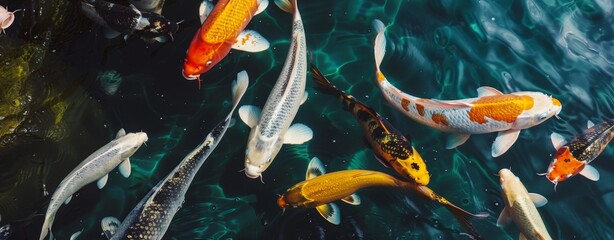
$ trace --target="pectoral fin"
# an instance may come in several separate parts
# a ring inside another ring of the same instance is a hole
[[[240,119],[247,125],[251,128],[255,127],[258,123],[260,118],[261,110],[261,109],[255,106],[251,105],[245,105],[240,107],[238,111],[239,113]]]
[[[126,133],[124,129],[122,128],[117,132],[116,136],[116,140],[117,139],[121,137],[126,135]]]
[[[304,104],[307,100],[308,99],[308,95],[309,95],[307,91],[305,91],[302,99],[300,105]]]
[[[588,120],[587,123],[587,128],[592,128],[595,124],[590,120]]]
[[[117,37],[122,34],[121,33],[112,29],[105,27],[103,31],[103,33],[104,37],[108,39],[112,39]]]
[[[108,174],[105,175],[97,181],[97,186],[100,190],[101,189],[106,185],[108,178]]]
[[[65,200],[64,204],[67,205],[71,200],[73,196],[72,195],[70,196]]]
[[[502,211],[497,220],[496,226],[501,227],[511,222],[512,220],[509,210],[509,209],[506,205]]]
[[[339,209],[337,205],[333,203],[330,203],[326,204],[320,205],[316,207],[317,210],[320,214],[323,217],[328,221],[333,224],[338,225],[340,222],[340,214]]]
[[[448,136],[446,144],[446,149],[453,149],[463,144],[468,140],[471,135],[469,134],[463,134],[457,133],[459,134],[452,134]]]
[[[342,201],[352,205],[359,205],[361,204],[361,200],[359,196],[355,193],[341,199]]]
[[[391,168],[391,166],[389,162],[384,160],[385,159],[381,159],[378,155],[374,154],[374,157],[383,165],[388,168]]]
[[[121,223],[117,218],[108,216],[110,217],[106,217],[101,220],[101,227],[105,236],[109,239],[116,233],[117,229],[120,225]]]
[[[314,157],[313,157],[310,162],[307,169],[305,179],[308,180],[324,174],[326,173],[325,167],[323,165],[319,159],[320,158]]]
[[[205,21],[213,9],[214,8],[214,4],[211,2],[207,0],[203,0],[199,8],[199,16],[201,24]]]
[[[547,204],[548,202],[548,200],[543,196],[539,194],[535,193],[529,193],[529,196],[536,207],[541,207]]]
[[[500,95],[504,94],[498,90],[494,88],[486,86],[484,86],[477,89],[478,95],[478,97],[491,96]]]
[[[518,137],[520,133],[520,130],[506,130],[508,131],[499,132],[493,144],[491,153],[493,157],[497,157],[503,154],[514,144]]]
[[[255,14],[256,15],[262,12],[268,7],[269,3],[269,1],[267,0],[259,0],[258,3],[258,8]]]
[[[583,169],[580,172],[581,175],[593,181],[597,181],[600,179],[600,175],[597,169],[593,167],[590,165],[585,165]]]
[[[129,158],[126,158],[125,160],[121,162],[118,169],[120,173],[123,177],[127,178],[130,176],[131,172],[131,164]]]
[[[312,139],[313,137],[313,132],[310,128],[303,124],[298,123],[294,123],[296,124],[291,125],[284,137],[284,144],[301,144]]]
[[[551,142],[554,148],[558,150],[558,149],[566,144],[566,141],[563,136],[557,133],[552,133],[550,136]]]
[[[270,44],[262,35],[255,31],[251,30],[245,30],[240,33],[235,42],[232,46],[233,49],[239,50],[247,52],[258,52],[263,51],[269,48]]]

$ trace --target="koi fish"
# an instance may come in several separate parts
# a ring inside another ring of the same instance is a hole
[[[578,174],[578,173],[594,181],[598,181],[600,177],[599,171],[588,164],[599,156],[614,136],[614,118],[595,125],[590,120],[588,123],[588,129],[567,143],[560,134],[555,133],[551,134],[551,141],[556,150],[555,156],[551,162],[545,175],[552,183],[556,184]]]
[[[472,236],[479,238],[469,220],[473,218],[484,218],[488,217],[488,213],[472,214],[453,204],[448,201],[443,197],[438,195],[428,187],[415,184],[415,183],[401,180],[387,174],[375,171],[365,170],[348,170],[326,173],[324,167],[318,158],[314,157],[310,162],[306,174],[306,180],[295,185],[290,188],[278,198],[277,203],[282,209],[291,208],[314,208],[328,221],[336,225],[340,223],[340,217],[339,208],[332,202],[340,200],[353,205],[357,205],[361,203],[360,198],[354,193],[362,189],[370,187],[388,187],[399,188],[413,192],[427,199],[438,202],[444,206],[450,211],[463,227],[467,228]]]
[[[146,40],[154,40],[160,42],[166,42],[168,37],[172,39],[172,34],[178,31],[178,27],[177,23],[173,22],[158,14],[139,10],[133,5],[127,6],[111,3],[101,0],[81,0],[81,8],[86,17],[98,24],[106,28],[105,35],[106,38],[115,38],[121,34],[125,34],[126,38],[130,35],[134,35]]]
[[[55,215],[62,203],[69,204],[73,194],[86,185],[97,180],[97,186],[100,190],[105,186],[107,181],[109,172],[119,165],[119,171],[123,177],[129,177],[131,171],[131,167],[129,159],[139,148],[142,144],[148,140],[146,133],[142,132],[126,134],[123,128],[117,132],[116,138],[90,155],[65,177],[56,189],[52,196],[48,207],[46,213],[40,236],[40,240],[44,239],[49,232],[51,240],[53,237],[51,230]]]
[[[404,136],[387,121],[371,108],[365,105],[353,97],[340,90],[335,86],[312,64],[312,69],[313,77],[316,83],[316,89],[324,93],[335,96],[341,101],[345,110],[351,112],[358,121],[363,130],[366,144],[375,152],[375,156],[385,167],[391,167],[404,178],[412,180],[420,185],[427,185],[430,179],[426,164],[414,147],[413,147],[409,138]]]
[[[396,108],[408,117],[420,123],[444,132],[451,133],[446,145],[446,149],[452,149],[463,144],[473,134],[478,134],[494,132],[499,132],[492,146],[491,156],[497,157],[505,153],[517,139],[521,130],[540,124],[553,116],[557,116],[561,110],[561,102],[555,98],[539,92],[517,92],[505,94],[491,87],[481,87],[477,89],[478,97],[474,98],[454,100],[443,100],[419,98],[403,92],[391,84],[380,70],[380,66],[385,54],[386,42],[384,33],[385,25],[379,20],[374,20],[373,24],[377,32],[374,48],[376,67],[376,77],[378,85],[386,100]]]
[[[21,11],[24,9],[19,9],[12,12],[9,12],[8,9],[1,6],[0,7],[0,31],[3,33],[5,33],[5,29],[11,26],[14,21],[15,16],[14,15],[15,12]]]
[[[275,2],[281,8],[285,11],[294,13],[291,42],[289,50],[281,73],[268,98],[262,111],[258,107],[251,105],[244,105],[239,110],[239,114],[242,121],[251,128],[245,155],[245,175],[251,178],[261,177],[263,172],[267,169],[280,150],[283,144],[301,144],[309,140],[314,136],[310,128],[302,124],[294,124],[290,126],[301,104],[306,101],[308,95],[305,91],[307,64],[305,35],[301,18],[295,0],[292,4],[285,0],[280,0]]]
[[[505,206],[497,221],[497,226],[502,226],[512,220],[521,231],[519,239],[540,240],[545,240],[552,239],[549,234],[536,208],[543,206],[547,203],[547,199],[541,195],[534,193],[529,193],[521,181],[508,169],[503,169],[499,170],[500,183],[503,191],[502,193],[505,204]]]
[[[248,77],[247,72],[243,71],[237,74],[237,79],[233,84],[232,88],[233,100],[233,105],[226,118],[215,127],[196,148],[181,161],[176,168],[155,186],[137,205],[128,215],[117,229],[111,239],[162,239],[170,224],[172,219],[183,203],[187,191],[196,174],[202,165],[216,147],[224,135],[229,126],[232,114],[237,105],[244,94],[248,86]]]
[[[219,62],[230,52],[231,48],[249,52],[258,52],[266,50],[270,45],[268,41],[258,33],[252,30],[243,30],[251,20],[253,16],[265,10],[268,5],[268,0],[221,0],[214,6],[208,1],[203,1],[199,10],[202,26],[195,35],[187,51],[187,55],[184,62],[182,73],[187,80],[196,80],[200,83],[200,75],[208,71]]]

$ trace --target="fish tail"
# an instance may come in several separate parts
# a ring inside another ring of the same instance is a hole
[[[55,216],[55,214],[50,215],[46,216],[44,221],[39,239],[40,240],[44,240],[47,235],[49,234],[50,238],[48,239],[52,240],[53,239],[53,235],[52,234],[51,229]]]
[[[471,219],[481,219],[485,218],[489,216],[489,214],[484,212],[476,214],[473,214],[451,203],[443,197],[438,195],[429,188],[425,186],[419,186],[420,192],[428,198],[441,204],[449,210],[453,215],[462,227],[463,227],[469,232],[465,233],[475,239],[482,239],[475,229],[471,223]]]
[[[385,55],[386,48],[385,27],[384,23],[378,19],[374,19],[372,23],[373,27],[377,34],[374,43],[374,56],[375,60],[376,78],[378,83],[387,81],[384,75],[381,71],[380,67],[382,62]]]
[[[330,82],[314,64],[311,64],[312,74],[313,72],[313,78],[316,84],[315,89],[323,93],[330,95],[336,96],[340,96],[342,97],[346,95],[343,91],[340,90]]]

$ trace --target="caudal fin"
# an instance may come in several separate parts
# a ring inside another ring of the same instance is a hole
[[[344,93],[333,85],[319,70],[313,63],[311,67],[313,75],[313,78],[316,84],[315,89],[323,93],[335,96],[344,95]]]
[[[39,239],[40,240],[44,240],[47,235],[49,234],[50,237],[48,238],[51,240],[53,239],[53,235],[52,234],[51,229],[55,216],[56,215],[49,215],[47,216],[46,216],[44,221]]]
[[[470,221],[473,219],[481,219],[486,218],[490,215],[484,212],[476,214],[472,214],[461,208],[451,203],[443,197],[438,195],[433,191],[429,188],[425,186],[420,186],[419,188],[421,193],[426,197],[443,205],[449,210],[460,224],[462,226],[469,232],[465,233],[469,235],[475,239],[482,239],[473,226]]]
[[[384,23],[378,19],[374,19],[372,23],[373,27],[377,34],[374,43],[374,54],[377,72],[379,73],[380,71],[380,66],[384,57],[386,48],[385,27]]]

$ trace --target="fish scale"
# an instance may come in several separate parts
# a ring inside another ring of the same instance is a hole
[[[292,41],[287,59],[283,69],[262,111],[263,115],[259,124],[260,134],[269,138],[279,135],[289,127],[297,112],[302,99],[306,84],[306,72],[303,66],[306,61],[305,47],[305,41],[304,32],[292,37],[298,41]],[[302,32],[303,26],[300,20],[294,23],[294,29],[300,29]],[[294,71],[294,78],[289,77]],[[295,55],[296,58],[290,57]]]
[[[593,160],[604,150],[606,145],[610,142],[613,136],[614,132],[612,129],[614,128],[614,120],[608,120],[604,122],[594,126],[591,130],[582,135],[577,138],[573,139],[569,144],[570,150],[574,156],[578,156],[577,159],[581,161],[586,161],[587,164]]]
[[[335,86],[312,64],[312,70],[316,85],[316,89],[326,94],[337,96],[342,103],[344,110],[351,112],[357,120],[363,131],[366,143],[374,152],[376,157],[386,166],[391,167],[400,175],[404,178],[409,179],[421,185],[427,185],[430,180],[430,177],[425,163],[418,152],[413,148],[409,137],[405,137],[397,130],[388,121],[384,119],[376,112],[350,95],[339,89]]]
[[[244,94],[248,86],[247,72],[239,72],[236,83],[233,83],[233,105],[230,111],[224,120],[214,127],[211,131],[193,151],[188,154],[170,173],[148,192],[132,211],[128,214],[111,239],[161,239],[165,233],[175,215],[183,203],[187,190],[200,168],[221,140],[229,126],[231,117],[238,103]]]
[[[232,0],[228,1],[226,7],[228,10],[220,12],[217,21],[213,22],[213,24],[203,30],[209,33],[203,36],[205,40],[210,43],[218,43],[226,41],[227,36],[234,35],[238,35],[243,25],[243,21],[238,21],[234,18],[241,15],[245,12],[250,12],[250,9],[253,9],[258,3],[254,0],[249,1],[241,0]]]

